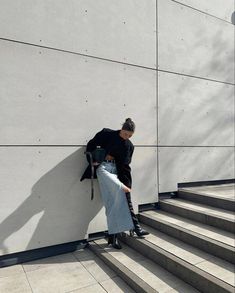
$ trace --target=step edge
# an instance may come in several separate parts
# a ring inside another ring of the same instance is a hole
[[[191,208],[182,206],[183,205],[172,203],[173,202],[168,202],[165,200],[161,200],[159,204],[160,204],[160,208],[161,208],[161,204],[166,204],[187,210],[193,211],[193,212],[204,215],[227,221],[231,223],[235,223],[235,221],[234,221],[231,219],[226,218],[221,216],[217,216],[213,214],[203,211],[199,211],[196,209]],[[226,211],[228,210],[223,210]]]
[[[175,213],[171,213],[167,211],[162,209],[157,209],[159,210],[154,210],[154,212],[162,214],[160,213],[162,213],[167,216],[169,217],[171,216],[175,217],[174,216],[181,218],[180,220],[182,221],[184,220],[182,219],[187,220],[194,222],[196,224],[201,224],[207,226],[212,227],[218,230],[218,231],[222,231],[230,234],[232,235],[228,236],[229,237],[233,239],[234,239],[234,233],[232,232],[226,231],[218,227],[212,226],[208,224],[200,222],[190,218],[187,218]],[[148,211],[144,211],[139,214],[138,213],[138,217],[143,213],[150,212]],[[193,226],[193,223],[192,224]]]
[[[154,261],[168,271],[176,276],[196,289],[206,293],[213,292],[211,293],[218,292],[229,292],[234,293],[234,287],[231,285],[221,280],[199,268],[166,251],[160,247],[144,239],[134,237],[131,237],[126,234],[126,235],[122,237],[123,242],[132,247],[137,247],[136,250],[153,261]],[[159,254],[169,261],[169,260],[173,263],[178,267],[180,266],[184,270],[189,270],[190,273],[195,274],[200,278],[207,284],[209,282],[212,286],[216,288],[216,290],[208,291],[208,288],[204,290],[202,287],[200,282],[194,280],[190,281],[183,278],[182,279],[182,275],[178,275],[176,271],[171,269],[165,265],[157,263],[159,261],[157,255],[154,260],[150,255],[150,251],[154,251],[154,255]],[[139,248],[138,245],[130,245],[131,241],[141,245],[142,249]],[[143,250],[145,251],[143,254]]]
[[[119,277],[126,282],[128,286],[129,286],[136,292],[141,293],[145,292],[156,293],[156,290],[147,283],[136,274],[127,267],[120,262],[98,244],[94,242],[90,242],[88,246],[91,251],[95,253],[98,257],[112,269],[116,272]]]
[[[195,195],[203,196],[208,198],[221,200],[230,202],[235,203],[235,198],[234,200],[229,198],[224,197],[220,197],[213,195],[207,194],[204,192],[196,191],[188,190],[183,188],[179,188],[177,193],[178,195],[182,192],[185,193],[189,193]]]
[[[153,221],[159,222],[165,224],[163,225],[171,226],[169,227],[174,228],[191,235],[196,237],[201,238],[204,240],[208,240],[208,242],[212,242],[212,243],[217,245],[219,246],[223,246],[224,249],[229,249],[227,250],[235,251],[235,246],[231,246],[229,245],[214,239],[206,236],[197,232],[190,230],[186,228],[184,228],[176,224],[171,223],[161,219],[157,219],[153,218],[152,217],[147,215],[142,215],[142,214],[138,216],[141,220],[141,217],[145,217]]]
[[[235,199],[221,197],[210,195],[208,195],[204,193],[195,192],[186,190],[178,190],[178,191],[177,195],[178,199],[183,199],[189,202],[198,203],[204,204],[204,205],[221,209],[222,210],[233,212],[235,211]]]
[[[159,210],[152,210],[153,212],[157,214],[160,213],[161,216],[161,213],[169,217],[175,216],[181,218],[179,219],[180,221],[187,220],[194,222],[192,224],[201,224],[210,227],[212,227],[218,230],[218,232],[221,231],[231,234],[232,235],[226,237],[230,237],[232,239],[234,239],[234,233],[232,232],[226,231],[218,227],[212,226],[208,224],[204,223],[188,218],[182,216],[178,214],[171,213],[167,211],[162,209],[157,209]],[[138,213],[138,218],[141,214],[145,215],[146,212],[150,212],[148,211],[144,211],[139,214]],[[192,223],[188,223],[190,224]]]
[[[145,224],[173,238],[188,244],[193,247],[201,250],[211,255],[233,264],[235,264],[235,247],[230,246],[195,232],[189,230],[180,226],[161,220],[151,218],[144,215],[140,217],[140,221]],[[159,225],[161,227],[155,227]]]

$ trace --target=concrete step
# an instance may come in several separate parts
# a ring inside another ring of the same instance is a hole
[[[89,246],[83,249],[80,249],[72,253],[80,263],[86,270],[96,281],[99,285],[99,288],[94,286],[90,287],[88,286],[84,288],[80,291],[71,291],[71,293],[74,292],[86,293],[90,292],[102,293],[100,292],[107,293],[119,293],[123,292],[128,293],[134,293],[134,290],[131,289],[125,281],[124,281],[108,266],[95,254],[90,250]]]
[[[235,217],[233,212],[225,210],[198,203],[196,203],[181,199],[177,198],[172,199],[166,199],[160,200],[160,209],[167,212],[174,214],[193,220],[200,222],[204,224],[210,225],[235,234],[235,220],[234,222]]]
[[[198,186],[190,187],[180,187],[180,189],[191,190],[198,192],[207,193],[205,194],[218,197],[222,197],[228,199],[233,199],[234,201],[235,193],[235,183],[228,183],[230,184],[211,185]]]
[[[157,292],[161,293],[166,292],[171,293],[176,292],[193,293],[200,292],[195,289],[181,280],[141,254],[134,249],[122,243],[123,248],[121,250],[117,250],[107,245],[107,240],[101,239],[89,243],[90,249],[94,252],[110,267],[136,292]]]
[[[234,234],[206,225],[172,214],[159,210],[148,211],[142,212],[139,216],[140,221],[145,224],[150,226],[166,234],[181,240],[200,249],[213,255],[235,264],[235,245]]]
[[[204,204],[211,206],[220,208],[231,211],[235,211],[235,185],[233,184],[225,184],[227,185],[217,186],[204,186],[200,187],[180,188],[178,190],[178,197],[187,200]]]
[[[170,272],[201,292],[211,293],[234,292],[234,266],[230,263],[205,252],[181,241],[156,230],[146,225],[142,225],[144,229],[145,229],[151,233],[144,238],[126,236],[122,236],[121,240],[165,269]]]

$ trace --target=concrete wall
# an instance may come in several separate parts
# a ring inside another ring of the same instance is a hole
[[[103,127],[118,129],[126,117],[132,117],[138,126],[132,140],[136,147],[132,164],[134,185],[132,194],[135,211],[138,212],[138,204],[157,202],[159,192],[175,191],[179,182],[227,179],[234,177],[233,160],[234,126],[233,31],[234,27],[230,22],[234,2],[230,0],[225,8],[221,1],[193,1],[147,0],[123,0],[119,1],[101,0],[96,2],[89,0],[32,1],[28,0],[14,1],[0,0],[0,179],[1,204],[0,209],[0,255],[84,239],[90,233],[102,231],[107,229],[104,209],[100,197],[97,182],[94,201],[90,201],[90,185],[88,180],[80,182],[80,177],[86,166],[84,148],[88,140]]]
[[[226,1],[226,6],[223,0],[209,1],[188,0],[184,1],[158,0],[157,18],[158,22],[158,113],[158,160],[159,192],[165,192],[177,189],[177,183],[234,178],[234,26],[231,22],[231,17],[234,11],[234,1]]]
[[[138,212],[138,204],[157,201],[157,172],[156,75],[156,1],[115,1],[103,0],[96,3],[92,1],[33,1],[27,0],[10,2],[0,0],[0,7],[0,65],[0,96],[1,100],[0,115],[0,174],[1,180],[0,191],[3,204],[0,207],[0,252],[4,254],[68,242],[86,238],[91,233],[107,230],[106,219],[97,184],[96,184],[94,201],[90,201],[90,180],[78,181],[87,165],[84,154],[84,148],[88,140],[104,127],[119,129],[126,118],[131,117],[137,122],[137,130],[133,141],[136,147],[133,159],[133,199],[135,211]],[[151,178],[143,171],[147,169]],[[142,129],[141,124],[148,126]]]

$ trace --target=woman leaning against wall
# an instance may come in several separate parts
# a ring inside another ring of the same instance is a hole
[[[139,236],[149,235],[149,233],[141,228],[133,209],[131,198],[131,193],[132,181],[130,164],[134,150],[134,147],[130,139],[133,135],[135,131],[135,123],[128,117],[123,124],[121,129],[117,130],[113,130],[108,128],[104,128],[93,137],[88,143],[86,149],[87,153],[93,153],[98,148],[103,150],[103,158],[102,162],[92,161],[88,158],[89,165],[82,176],[81,181],[86,178],[91,178],[91,167],[94,167],[94,176],[98,178],[101,195],[105,208],[107,220],[108,232],[108,244],[110,244],[117,249],[121,249],[121,245],[118,239],[118,233],[129,230],[131,235],[135,233]]]

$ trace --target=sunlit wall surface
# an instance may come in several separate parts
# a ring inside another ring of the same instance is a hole
[[[226,8],[223,0],[209,1],[134,0],[66,1],[18,0],[14,1],[0,0],[0,193],[1,197],[0,214],[0,255],[84,239],[91,233],[107,230],[105,213],[96,181],[94,201],[90,200],[90,180],[78,181],[87,164],[84,155],[84,148],[88,140],[104,127],[119,129],[126,118],[130,117],[136,122],[137,128],[132,140],[135,146],[132,164],[134,182],[132,196],[136,213],[139,205],[158,201],[158,192],[176,191],[178,183],[187,182],[229,179],[234,177],[233,161],[234,157],[234,70],[233,39],[234,27],[231,23],[234,1],[226,1]]]

